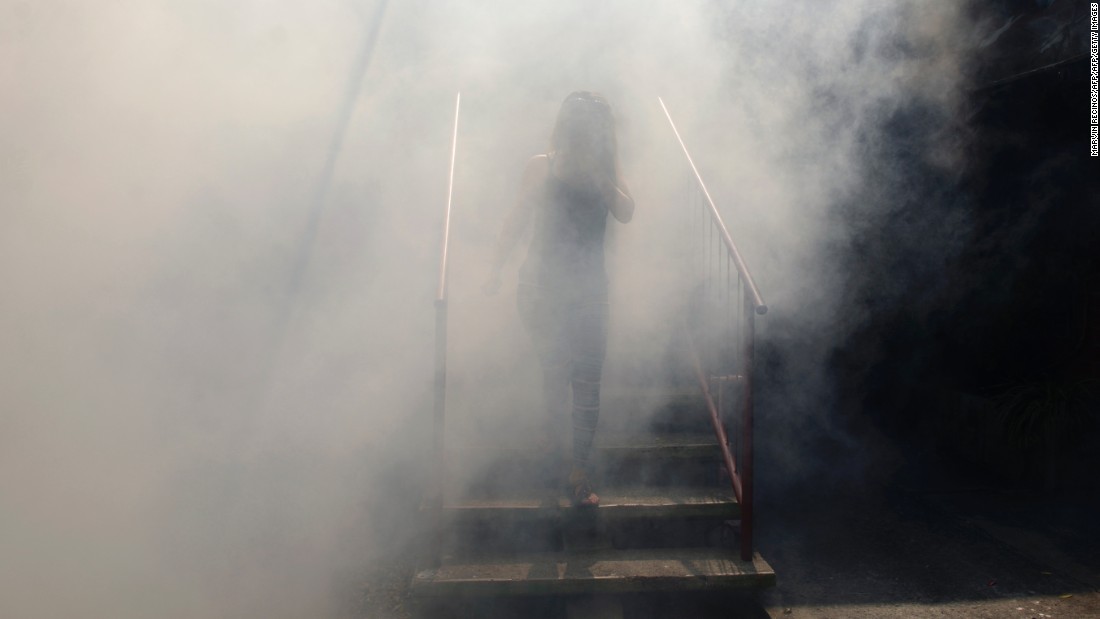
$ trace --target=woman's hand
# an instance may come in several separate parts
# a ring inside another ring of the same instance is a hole
[[[600,167],[595,159],[589,154],[583,151],[563,151],[554,154],[550,173],[559,180],[572,187],[587,192],[596,192],[602,190],[605,180],[604,175],[599,172]]]
[[[634,210],[634,202],[628,190],[613,179],[606,179],[601,190],[603,196],[608,209],[617,220],[623,223],[628,223],[632,218]]]

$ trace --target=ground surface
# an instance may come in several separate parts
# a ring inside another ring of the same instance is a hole
[[[803,505],[772,500],[760,503],[758,548],[778,573],[778,586],[748,599],[723,594],[641,595],[623,599],[626,619],[654,619],[673,617],[841,618],[846,617],[1019,617],[1100,618],[1100,511],[1094,498],[1082,493],[1066,493],[1054,498],[979,489],[957,489],[938,493],[890,489],[867,495],[807,497]],[[406,595],[413,566],[398,561],[375,567],[367,577],[357,616],[384,619],[417,616],[417,607]],[[421,616],[470,617],[564,617],[564,601],[555,599],[461,601],[419,611]]]

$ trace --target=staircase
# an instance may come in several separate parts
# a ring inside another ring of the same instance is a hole
[[[632,396],[608,393],[596,445],[594,476],[601,502],[598,508],[574,508],[563,491],[547,492],[541,472],[555,465],[547,457],[525,447],[473,446],[454,449],[448,453],[448,470],[455,472],[448,485],[465,490],[445,495],[442,512],[445,532],[439,566],[418,570],[411,589],[418,596],[475,596],[607,594],[728,589],[755,589],[775,585],[775,571],[756,553],[749,562],[739,559],[734,524],[742,514],[721,465],[721,453],[713,433],[698,423],[705,420],[701,403],[694,401],[695,419],[683,419],[683,409],[692,399],[684,395],[654,416],[647,414],[643,430],[627,431],[638,418],[631,409]],[[465,471],[478,471],[477,478],[461,474]]]
[[[423,504],[433,532],[430,555],[412,579],[411,594],[423,599],[498,596],[576,596],[584,593],[614,600],[614,594],[761,588],[775,585],[775,572],[752,547],[754,317],[768,311],[663,101],[661,105],[690,169],[691,193],[685,207],[684,287],[674,298],[683,298],[681,337],[683,368],[653,372],[648,379],[609,380],[607,371],[595,447],[593,481],[601,500],[597,508],[573,508],[562,489],[546,482],[548,471],[563,470],[562,458],[538,449],[533,429],[514,434],[522,438],[486,444],[464,443],[452,439],[444,450],[447,319],[447,254],[459,112],[456,98],[454,139],[436,307],[436,336],[434,436],[435,481]]]

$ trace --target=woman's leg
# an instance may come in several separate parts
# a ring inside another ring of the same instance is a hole
[[[578,304],[571,309],[570,352],[573,399],[572,421],[573,429],[573,471],[570,482],[576,486],[581,479],[587,481],[590,456],[599,416],[602,369],[606,353],[607,327],[609,309],[607,301],[592,301]],[[581,494],[592,494],[588,500],[575,496],[575,500],[584,504],[598,504],[598,498],[589,488],[586,492],[582,490]]]
[[[543,437],[556,454],[564,454],[565,412],[568,407],[569,366],[570,362],[564,310],[561,304],[543,289],[534,285],[520,284],[517,294],[517,306],[522,321],[530,336],[542,370],[542,407],[540,424]]]

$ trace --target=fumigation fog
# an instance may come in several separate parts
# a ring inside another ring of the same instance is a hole
[[[433,310],[456,93],[461,92],[450,270],[449,408],[454,429],[508,442],[537,407],[538,366],[515,312],[515,272],[526,248],[513,253],[500,294],[481,293],[494,243],[528,157],[546,150],[558,105],[571,90],[601,91],[615,108],[623,170],[638,205],[633,223],[609,226],[608,259],[612,296],[607,384],[667,352],[678,301],[676,266],[690,177],[656,98],[663,97],[770,306],[758,337],[782,357],[782,371],[763,378],[757,411],[769,429],[761,455],[777,485],[828,468],[832,475],[867,476],[866,459],[827,415],[833,395],[823,360],[865,316],[838,312],[839,294],[853,279],[902,288],[955,248],[966,231],[965,216],[912,221],[912,237],[891,240],[914,251],[913,271],[899,274],[853,260],[847,243],[920,196],[903,183],[912,156],[951,179],[963,155],[959,87],[974,34],[955,2],[877,1],[754,3],[680,2],[291,2],[0,1],[0,406],[0,615],[7,617],[352,617],[357,578],[376,558],[397,556],[421,535],[414,513],[430,464]],[[911,132],[924,135],[918,155],[897,158],[883,135],[900,109],[918,109]],[[837,446],[830,460],[806,446],[822,435]]]

